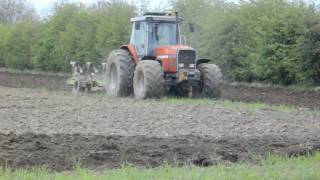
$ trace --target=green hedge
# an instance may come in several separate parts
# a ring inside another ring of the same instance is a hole
[[[194,34],[188,34],[192,37],[191,42],[199,51],[202,56],[207,56],[213,58],[218,65],[222,68],[225,75],[228,79],[236,81],[245,81],[249,82],[256,81],[287,85],[294,84],[320,85],[320,15],[319,10],[314,4],[307,4],[301,1],[273,0],[258,0],[247,2],[244,1],[239,4],[226,3],[216,0],[187,0],[176,2],[175,7],[181,11],[188,21],[194,22],[199,30]]]
[[[37,69],[47,71],[67,72],[71,70],[69,61],[76,61],[83,63],[88,61],[95,62],[105,61],[106,55],[113,49],[118,47],[124,43],[128,43],[131,27],[129,19],[135,15],[135,7],[123,1],[113,1],[101,7],[86,7],[76,4],[65,4],[57,7],[53,15],[47,20],[39,22],[21,22],[9,25],[0,25],[0,65],[5,67],[21,69]]]

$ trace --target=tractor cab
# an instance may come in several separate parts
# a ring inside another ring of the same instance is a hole
[[[133,26],[130,44],[135,50],[138,61],[146,59],[156,60],[162,63],[164,72],[167,73],[166,76],[171,76],[172,74],[176,77],[175,73],[179,73],[180,78],[182,73],[185,76],[195,77],[196,69],[196,53],[194,49],[188,46],[182,44],[183,37],[180,33],[179,23],[183,21],[178,15],[178,13],[147,13],[142,16],[133,18],[131,20]],[[175,80],[179,80],[179,78],[173,78]],[[169,78],[169,81],[172,81],[172,79]],[[186,79],[187,77],[182,78]]]
[[[170,46],[179,45],[180,43],[179,23],[183,20],[176,16],[171,13],[146,13],[140,17],[132,18],[131,21],[133,24],[132,34],[131,37],[130,44],[135,46],[136,51],[139,58],[154,56],[156,56],[155,49],[162,46]]]

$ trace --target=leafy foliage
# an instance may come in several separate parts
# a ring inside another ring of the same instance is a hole
[[[0,23],[5,24],[13,23],[15,22],[19,22],[27,20],[34,20],[38,17],[37,16],[35,12],[35,9],[32,7],[30,5],[26,0],[0,0]]]
[[[117,48],[122,44],[128,42],[130,33],[130,25],[129,18],[134,15],[135,9],[130,5],[121,1],[112,1],[111,3],[103,5],[99,7],[90,9],[86,8],[81,5],[70,4],[66,4],[61,7],[59,7],[49,22],[45,23],[42,28],[42,33],[40,37],[36,54],[34,61],[37,67],[44,70],[67,71],[70,69],[69,64],[70,60],[77,61],[80,63],[84,63],[88,61],[95,62],[99,62],[113,49]]]
[[[198,27],[198,31],[194,34],[190,35],[191,44],[196,47],[202,56],[207,56],[214,59],[220,66],[223,70],[226,77],[231,80],[252,82],[257,81],[268,82],[287,85],[300,83],[316,85],[320,83],[319,52],[320,43],[319,38],[320,27],[319,22],[320,14],[319,10],[312,4],[307,4],[301,1],[273,0],[269,0],[241,1],[240,4],[224,3],[224,1],[214,0],[183,0],[174,2],[174,7],[178,10],[182,12],[187,21],[194,21]]]
[[[39,36],[34,59],[35,66],[43,70],[64,71],[69,71],[69,61],[74,60],[81,62],[89,61],[89,60],[98,58],[94,48],[95,42],[95,35],[96,23],[94,18],[90,16],[84,7],[71,4],[58,8],[56,12],[50,20],[50,21],[42,25],[41,29],[41,33]]]
[[[69,4],[67,3],[57,4],[55,12],[48,20],[40,22],[30,21],[26,21],[4,25],[0,25],[0,50],[1,54],[0,59],[0,65],[6,67],[22,69],[31,69],[35,68],[47,71],[61,71],[66,72],[70,70],[70,61],[77,61],[84,64],[86,61],[97,62],[104,61],[106,55],[112,50],[129,41],[131,27],[129,19],[135,15],[135,7],[123,1],[113,1],[102,4],[96,7],[86,7],[81,4]]]
[[[119,47],[124,44],[128,44],[131,32],[131,26],[130,19],[136,15],[136,11],[135,7],[123,1],[112,1],[112,4],[104,7],[98,10],[97,14],[99,18],[99,24],[97,28],[96,39],[97,37],[97,48],[99,55],[103,58],[107,56],[112,50]]]
[[[14,25],[6,26],[0,26],[1,37],[0,40],[0,53],[1,51],[0,64],[9,68],[26,69],[33,69],[32,57],[33,51],[33,46],[30,46],[36,42],[35,35],[37,32],[36,26],[34,26],[33,22],[29,21],[18,23]]]

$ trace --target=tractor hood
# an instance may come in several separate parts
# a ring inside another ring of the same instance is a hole
[[[192,47],[184,45],[175,45],[171,46],[160,46],[157,48],[155,48],[155,55],[157,58],[158,59],[163,59],[162,55],[163,56],[170,55],[176,55],[178,50],[195,50]]]
[[[192,68],[194,68],[196,63],[196,56],[195,51],[192,47],[183,45],[176,45],[172,46],[159,46],[159,47],[155,49],[155,55],[157,59],[161,61],[163,66],[164,72],[171,73],[176,73],[178,69],[178,63],[183,69],[184,67],[188,68],[192,66]]]

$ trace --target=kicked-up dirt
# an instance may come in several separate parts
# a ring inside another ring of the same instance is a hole
[[[43,165],[57,171],[72,169],[76,163],[92,169],[118,167],[125,163],[139,166],[154,167],[164,163],[177,164],[188,163],[207,166],[222,162],[254,161],[268,154],[279,154],[292,156],[305,154],[320,150],[320,112],[306,109],[289,110],[276,110],[272,108],[256,109],[225,107],[223,103],[203,104],[185,104],[154,100],[142,101],[137,101],[131,98],[113,98],[98,94],[72,96],[70,92],[62,91],[49,91],[38,89],[29,89],[0,87],[0,164],[15,167],[27,167]]]
[[[251,102],[257,102],[280,105],[285,105],[296,106],[300,108],[320,109],[320,91],[295,91],[282,88],[263,87],[261,88],[244,86],[238,85],[236,86],[225,84],[222,91],[222,99],[230,100],[234,101]],[[71,88],[66,85],[67,77],[61,76],[40,75],[22,74],[17,74],[4,72],[0,72],[0,86],[19,88],[37,88],[50,90],[55,91],[70,91]]]

